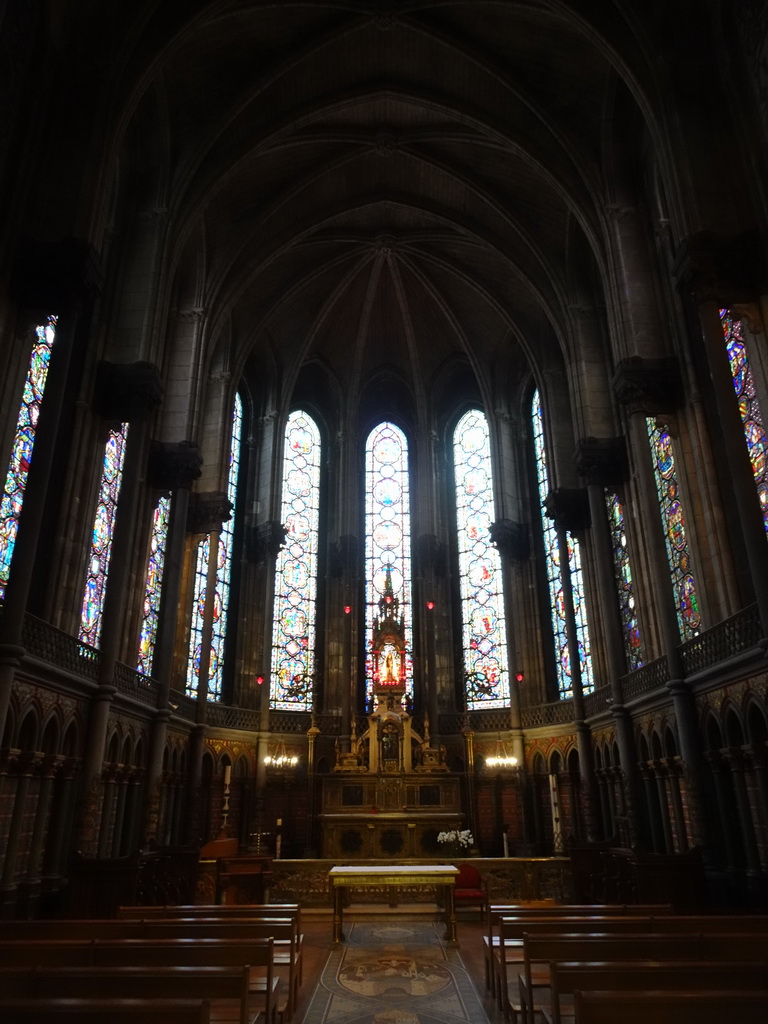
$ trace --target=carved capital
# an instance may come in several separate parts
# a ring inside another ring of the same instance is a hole
[[[492,542],[499,551],[512,561],[526,561],[530,556],[530,539],[527,525],[507,519],[502,519],[490,524],[489,530]]]
[[[286,541],[287,532],[285,526],[277,521],[270,520],[249,528],[247,540],[247,549],[249,560],[258,566],[274,560]]]
[[[220,531],[223,523],[230,519],[233,507],[225,492],[204,492],[191,494],[187,518],[187,531],[194,534],[203,534]]]
[[[674,357],[658,360],[643,359],[637,356],[619,361],[612,379],[612,387],[617,399],[631,413],[643,413],[647,415],[657,415],[675,411],[681,404],[682,387],[678,363]]]
[[[709,232],[701,232],[682,240],[678,248],[674,274],[680,288],[691,293],[698,302],[713,301],[723,306],[758,300],[766,285],[766,270],[762,244],[757,230],[750,230],[737,235],[719,236]]]
[[[557,528],[577,533],[591,525],[588,497],[585,489],[575,489],[558,488],[549,492],[544,504],[545,513],[554,523]]]
[[[200,323],[204,321],[206,316],[206,310],[202,307],[193,307],[188,309],[178,309],[176,312],[176,318],[179,323]]]
[[[159,372],[154,364],[140,361],[128,364],[119,364],[102,360],[98,367],[94,397],[94,408],[107,421],[129,422],[140,417],[155,408],[162,398],[162,390]]]
[[[574,455],[574,460],[578,474],[592,484],[609,487],[617,485],[628,478],[628,461],[625,440],[623,436],[608,438],[585,437],[578,440]]]
[[[159,442],[153,441],[150,449],[148,465],[148,477],[151,484],[161,490],[174,490],[184,487],[190,487],[192,481],[200,477],[203,459],[197,445],[189,441],[173,442]]]

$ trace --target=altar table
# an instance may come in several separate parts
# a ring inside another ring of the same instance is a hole
[[[343,888],[387,886],[391,887],[412,886],[436,886],[445,888],[445,908],[446,940],[451,947],[457,945],[454,887],[458,869],[452,865],[429,865],[335,866],[329,870],[329,880],[333,894],[333,943],[340,943],[343,939],[342,924]]]

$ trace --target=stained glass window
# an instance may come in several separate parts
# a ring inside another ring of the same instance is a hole
[[[367,698],[372,700],[374,620],[379,610],[378,602],[385,597],[388,577],[391,582],[391,594],[398,601],[404,624],[405,659],[404,674],[407,695],[413,695],[413,652],[412,629],[410,510],[407,438],[393,423],[383,422],[371,431],[366,442],[365,459],[366,489],[366,662]]]
[[[734,388],[738,402],[744,433],[765,527],[768,532],[768,442],[756,393],[755,384],[744,339],[742,321],[734,319],[729,309],[720,309],[720,315],[730,366]]]
[[[208,596],[207,589],[208,569],[211,557],[216,557],[216,573],[214,591],[211,596],[212,604],[211,639],[206,692],[208,700],[217,701],[221,699],[228,609],[229,602],[233,545],[234,511],[236,505],[242,438],[243,408],[241,397],[236,393],[230,427],[230,448],[227,484],[227,496],[233,510],[231,518],[222,524],[214,554],[211,550],[211,534],[207,535],[198,545],[195,573],[194,593],[186,684],[187,696],[197,696],[199,688],[205,613]]]
[[[150,549],[145,580],[145,593],[137,663],[137,671],[151,677],[155,643],[157,633],[164,566],[170,511],[170,496],[161,496],[155,508],[150,539]]]
[[[313,702],[313,680],[314,667],[321,443],[317,426],[305,412],[297,411],[290,415],[287,422],[284,445],[281,521],[286,530],[286,542],[277,559],[274,607],[270,707],[287,710],[311,710]]]
[[[51,315],[44,325],[36,326],[36,339],[30,358],[17,420],[12,452],[0,505],[0,598],[4,597],[5,587],[7,583],[16,539],[40,410],[47,378],[52,347],[54,343],[57,318]]]
[[[606,491],[605,496],[612,546],[614,573],[619,600],[619,607],[625,653],[628,667],[632,672],[643,665],[643,657],[638,618],[636,608],[627,540],[624,523],[624,510],[622,502],[617,494]]]
[[[680,498],[672,441],[668,429],[657,424],[655,419],[647,417],[647,425],[667,554],[675,600],[679,629],[683,640],[690,639],[698,633],[701,622],[695,583],[691,568],[689,548],[686,535],[684,513]]]
[[[205,611],[207,588],[207,576],[210,548],[210,534],[198,543],[194,580],[194,592],[192,618],[190,632],[189,654],[185,692],[187,696],[193,697],[197,696],[202,655],[203,627]]]
[[[102,472],[93,529],[79,631],[79,639],[94,647],[98,646],[101,630],[109,567],[112,551],[114,529],[126,450],[129,425],[126,421],[117,429],[110,430],[105,447]]]
[[[499,553],[491,541],[490,530],[494,509],[490,440],[486,416],[474,409],[463,416],[454,432],[454,465],[456,488],[460,585],[463,627],[463,647],[466,678],[467,708],[471,710],[506,706],[509,702],[509,687],[501,563]]]
[[[572,672],[568,642],[568,626],[562,578],[560,549],[557,532],[552,521],[545,513],[545,502],[550,490],[547,456],[544,440],[543,415],[539,391],[535,390],[532,402],[532,420],[535,461],[541,511],[541,522],[545,552],[546,572],[550,601],[558,690],[561,699],[572,696]],[[582,691],[589,692],[594,686],[579,540],[569,532],[566,539],[569,562],[577,644],[579,651]]]

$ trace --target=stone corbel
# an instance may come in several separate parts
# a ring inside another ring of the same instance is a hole
[[[223,523],[231,519],[233,505],[224,492],[203,492],[190,495],[190,502],[187,517],[187,529],[190,534],[204,534],[220,531]]]

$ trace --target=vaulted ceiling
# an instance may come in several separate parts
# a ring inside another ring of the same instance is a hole
[[[459,2],[277,2],[150,0],[95,11],[91,34],[109,30],[114,48],[115,103],[122,102],[119,147],[121,184],[139,204],[168,211],[167,259],[170,302],[206,310],[207,365],[260,366],[289,387],[306,364],[323,365],[342,393],[361,390],[384,369],[400,376],[416,402],[429,392],[447,366],[470,363],[487,398],[519,375],[519,368],[546,357],[557,366],[557,352],[568,344],[569,306],[602,299],[607,261],[606,207],[613,201],[610,182],[616,160],[629,165],[658,130],[650,113],[659,103],[651,75],[663,7],[652,0],[515,0]]]

